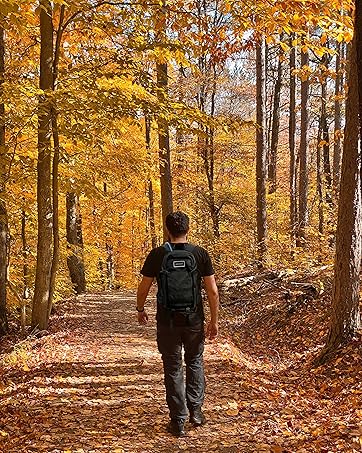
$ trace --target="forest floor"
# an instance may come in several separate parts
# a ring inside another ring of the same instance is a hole
[[[204,409],[208,423],[197,430],[188,425],[187,438],[175,439],[164,430],[168,419],[163,386],[162,366],[156,345],[153,301],[149,306],[150,322],[146,328],[136,324],[134,292],[88,294],[62,304],[52,319],[49,332],[41,338],[21,341],[11,346],[9,337],[2,340],[0,387],[0,452],[8,453],[33,452],[133,452],[267,452],[271,453],[338,452],[362,452],[362,343],[360,335],[347,347],[343,349],[326,365],[313,370],[311,363],[323,343],[327,326],[329,301],[328,288],[309,298],[298,297],[304,292],[294,289],[304,281],[294,282],[290,276],[283,278],[272,273],[255,279],[250,271],[236,278],[240,281],[223,292],[221,333],[217,341],[207,343],[205,354],[207,393]],[[329,278],[318,275],[320,287],[327,287]]]

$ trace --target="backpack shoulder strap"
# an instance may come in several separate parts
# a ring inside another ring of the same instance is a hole
[[[169,242],[165,242],[164,247],[165,248],[167,252],[172,252],[173,250],[173,249],[170,243]]]

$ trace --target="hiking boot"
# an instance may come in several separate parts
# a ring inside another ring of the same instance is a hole
[[[184,425],[184,421],[182,420],[171,419],[168,425],[167,426],[167,431],[173,435],[177,437],[182,437],[186,436],[185,428]]]
[[[202,408],[197,408],[190,411],[190,421],[195,427],[200,426],[206,423],[206,419],[201,409]]]

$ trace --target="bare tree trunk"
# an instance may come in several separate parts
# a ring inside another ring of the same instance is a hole
[[[26,323],[26,311],[27,303],[29,299],[30,295],[29,282],[29,268],[28,264],[29,252],[26,235],[26,221],[27,219],[25,210],[22,210],[21,225],[22,250],[23,260],[23,292],[22,296],[21,319],[21,330],[23,335],[25,333]]]
[[[166,230],[165,223],[166,216],[173,211],[172,187],[171,166],[169,131],[169,127],[166,120],[160,117],[158,119],[158,132],[159,148],[160,170],[161,194],[161,201],[163,225],[163,235],[165,241],[169,238]],[[167,89],[168,84],[167,65],[166,63],[162,64],[156,64],[157,78],[157,82],[158,86],[162,91],[159,92],[159,98],[163,99],[164,103],[165,94],[164,93]]]
[[[160,166],[161,203],[163,226],[163,237],[164,241],[168,240],[168,235],[165,224],[165,220],[168,214],[173,211],[172,181],[171,166],[171,158],[169,132],[169,126],[167,120],[160,115],[157,120],[158,124],[159,158]],[[158,97],[160,104],[165,104],[168,85],[168,70],[167,63],[161,63],[157,62],[156,66]],[[161,44],[165,40],[166,28],[166,0],[162,0],[160,4],[162,6],[157,11],[157,27],[159,31],[158,39]]]
[[[301,83],[301,115],[300,138],[300,142],[299,157],[300,161],[299,184],[299,199],[298,216],[297,239],[297,246],[303,246],[306,242],[306,229],[308,222],[308,140],[309,118],[308,108],[309,88],[309,80],[306,76]],[[309,57],[308,50],[306,50],[301,52],[301,64],[302,68],[309,65]]]
[[[336,65],[336,70],[335,89],[334,93],[335,97],[334,106],[334,137],[333,160],[333,189],[335,198],[338,197],[339,189],[342,152],[341,129],[342,129],[341,112],[341,100],[340,98],[342,90],[341,56],[342,47],[340,43],[337,42]]]
[[[67,258],[67,263],[72,283],[77,294],[85,293],[86,289],[86,284],[83,251],[83,243],[81,219],[79,201],[79,199],[76,193],[72,192],[67,194],[66,201],[66,210],[67,214],[66,221],[66,229],[68,248],[70,252]]]
[[[6,182],[8,167],[8,162],[6,146],[5,127],[5,105],[3,101],[0,104],[0,336],[6,333],[8,329],[7,314],[7,276],[8,254],[8,218],[7,209],[5,201],[6,186]],[[0,27],[0,98],[3,94],[3,86],[5,75],[5,54],[4,29]]]
[[[323,155],[323,170],[325,183],[326,195],[326,202],[332,205],[332,197],[331,193],[332,185],[332,177],[330,159],[329,131],[327,116],[327,80],[325,75],[321,85],[321,106],[320,125]],[[328,69],[328,61],[329,57],[326,53],[321,60],[326,72]]]
[[[268,170],[268,177],[270,184],[269,189],[269,193],[275,193],[277,186],[277,157],[279,137],[280,119],[280,101],[282,85],[282,61],[279,57],[278,64],[277,73],[277,77],[274,88],[273,109],[272,119],[270,152]]]
[[[38,149],[37,182],[38,228],[37,260],[32,317],[32,328],[47,329],[48,323],[48,312],[52,257],[52,227],[53,221],[51,179],[51,95],[53,84],[53,37],[52,6],[50,0],[40,0],[40,34],[41,38],[40,61],[40,89],[44,91],[39,100],[38,123]]]
[[[155,224],[155,215],[154,198],[154,194],[152,180],[151,176],[149,176],[148,181],[148,187],[147,187],[149,203],[149,211],[150,215],[149,219],[150,227],[150,232],[152,248],[157,248],[157,238]],[[151,141],[151,121],[149,115],[145,112],[145,137],[147,154],[150,159]]]
[[[324,204],[323,195],[323,187],[322,168],[321,170],[322,164],[322,155],[320,141],[321,143],[322,131],[321,118],[320,118],[318,131],[317,146],[317,184],[318,206],[318,230],[321,235],[324,231],[324,215],[323,202]]]
[[[291,48],[290,53],[289,67],[290,75],[290,90],[289,95],[290,99],[289,110],[289,149],[290,159],[289,176],[290,198],[290,228],[292,241],[294,244],[297,221],[297,180],[296,149],[295,141],[296,131],[296,77],[293,72],[296,66],[296,49],[293,45],[294,34],[290,39],[290,44]]]
[[[336,250],[334,272],[334,279],[330,329],[325,347],[320,356],[316,361],[316,364],[323,363],[336,348],[350,339],[361,325],[359,303],[359,283],[361,260],[361,199],[360,174],[361,168],[359,142],[361,136],[360,132],[362,108],[359,92],[362,96],[361,80],[358,76],[357,64],[362,70],[360,59],[357,63],[357,51],[356,46],[361,46],[362,5],[360,1],[356,1],[355,33],[350,54],[349,87],[346,109],[346,121],[341,176],[341,184],[338,214],[336,241]],[[359,111],[359,115],[355,113]]]
[[[52,113],[52,129],[54,148],[52,176],[52,193],[53,215],[53,255],[52,260],[48,305],[49,317],[51,312],[57,271],[58,270],[60,250],[59,249],[59,195],[59,168],[60,146],[58,124],[58,114],[57,107],[53,100]],[[58,72],[58,68],[60,53],[62,34],[62,28],[65,12],[65,5],[61,5],[59,22],[56,39],[53,64],[53,91],[55,91]]]
[[[256,111],[256,147],[256,176],[257,206],[257,238],[258,258],[261,263],[264,261],[267,250],[267,246],[266,242],[267,236],[267,221],[266,198],[267,168],[266,130],[265,115],[265,52],[265,40],[262,36],[256,47]]]
[[[355,0],[355,24],[356,56],[357,75],[358,93],[358,98],[359,100],[358,105],[359,127],[359,143],[360,159],[362,156],[362,0]],[[362,184],[361,189],[362,191]],[[362,171],[362,165],[361,168]],[[361,179],[362,182],[362,176]]]

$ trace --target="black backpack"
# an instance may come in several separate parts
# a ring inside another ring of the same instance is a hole
[[[171,312],[176,312],[188,314],[195,312],[199,303],[201,293],[199,283],[198,269],[195,257],[192,252],[193,246],[191,250],[181,249],[173,249],[170,243],[166,242],[164,245],[166,252],[163,260],[159,277],[160,281],[158,296],[158,301],[163,307]]]

